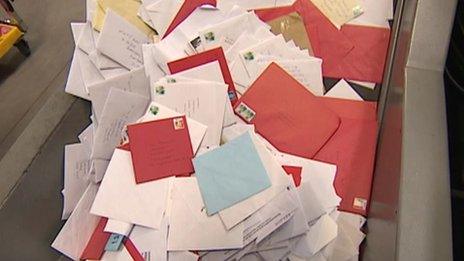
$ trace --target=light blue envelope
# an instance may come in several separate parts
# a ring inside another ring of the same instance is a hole
[[[206,209],[208,215],[212,215],[248,198],[272,186],[270,180],[249,133],[245,133],[237,138],[214,150],[199,156],[193,160],[195,171],[199,186]]]

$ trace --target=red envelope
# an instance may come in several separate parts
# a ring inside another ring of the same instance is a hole
[[[112,233],[105,232],[104,229],[108,220],[109,219],[101,217],[99,222],[87,244],[87,245],[80,257],[81,260],[100,260],[105,252],[105,247],[108,240]]]
[[[148,122],[128,126],[128,134],[130,142],[130,148],[135,175],[136,184],[178,175],[185,175],[193,172],[194,169],[191,161],[193,154],[186,118],[185,116],[177,117]]]
[[[185,1],[178,12],[168,28],[163,38],[170,34],[175,28],[179,25],[197,8],[203,5],[210,4],[208,5],[216,6],[216,0],[185,0]]]
[[[145,261],[144,257],[141,255],[139,251],[130,239],[126,237],[124,240],[124,245],[127,250],[134,261]]]
[[[339,31],[309,0],[297,0],[292,7],[288,7],[258,10],[255,12],[262,20],[268,21],[290,13],[296,11],[303,17],[314,54],[323,59],[322,69],[325,77],[339,78],[380,83],[382,82],[384,68],[388,49],[390,33],[390,29],[373,27],[353,25],[343,25]]]
[[[251,86],[239,100],[234,108],[235,113],[240,117],[249,123],[255,125],[256,132],[260,134],[280,151],[302,157],[311,158],[315,155],[337,130],[341,119],[333,112],[329,109],[310,92],[296,80],[276,64],[272,63]]]
[[[370,199],[373,175],[377,136],[376,103],[329,98],[318,98],[341,117],[341,125],[333,136],[315,156],[313,159],[337,165],[337,173],[335,179],[335,188],[338,194],[342,199],[339,210],[351,212],[367,216]]]
[[[221,47],[213,49],[191,56],[187,57],[168,63],[168,67],[171,73],[172,74],[180,72],[200,66],[211,62],[218,61],[220,65],[221,70],[224,81],[228,86],[228,95],[232,105],[235,105],[237,100],[237,95],[230,71],[223,51]]]
[[[301,183],[301,179],[302,167],[290,166],[282,166],[284,170],[288,175],[292,175],[293,180],[296,187],[299,187]]]

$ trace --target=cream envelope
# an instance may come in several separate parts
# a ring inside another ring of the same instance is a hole
[[[199,188],[195,176],[188,178],[178,178],[174,179],[172,195],[172,206],[169,224],[170,224],[168,240],[168,251],[196,250],[233,249],[243,247],[243,225],[241,224],[233,229],[229,230],[225,228],[218,215],[207,216],[206,212]]]
[[[75,208],[82,195],[88,186],[89,182],[87,174],[90,170],[90,155],[86,145],[77,143],[79,144],[71,144],[65,146],[64,177],[64,194],[62,219],[67,219]]]
[[[172,179],[168,178],[136,185],[135,180],[132,162],[131,153],[117,148],[114,153],[102,182],[100,189],[91,208],[91,213],[125,222],[148,227],[156,229],[160,228],[163,215],[165,211],[169,187]]]
[[[90,176],[90,180],[95,183],[99,183],[103,178],[107,168],[109,164],[109,160],[99,159],[93,159],[91,165],[91,170],[89,174]]]
[[[363,8],[361,4],[360,0],[340,0],[336,1],[322,0],[311,0],[314,5],[331,21],[334,26],[340,29],[342,25],[361,15],[363,12]]]
[[[362,97],[344,80],[342,78],[338,83],[329,90],[324,96],[328,97],[353,100],[362,101],[363,101]]]
[[[104,24],[97,42],[97,49],[107,56],[130,70],[143,66],[142,48],[142,44],[150,43],[151,41],[146,34],[117,14],[110,9],[106,11],[106,16]]]
[[[180,116],[182,116],[182,114],[175,111],[156,102],[152,102],[148,107],[145,115],[137,122],[144,122],[158,120]],[[194,153],[198,151],[200,145],[203,140],[208,128],[206,125],[199,123],[199,122],[187,117],[187,123],[189,130],[190,138],[192,146]]]
[[[153,100],[180,113],[183,113],[187,116],[209,127],[208,128],[201,146],[218,146],[220,142],[221,131],[223,124],[225,105],[226,101],[227,85],[222,83],[206,82],[196,83],[173,83],[169,85],[156,85]]]
[[[352,20],[348,22],[348,24],[370,26],[376,26],[378,27],[389,28],[388,18],[390,20],[390,13],[393,8],[392,0],[360,0],[364,13]]]
[[[283,190],[292,182],[279,163],[274,158],[270,152],[266,148],[253,133],[252,138],[258,153],[269,176],[271,183],[271,187],[247,199],[219,212],[219,215],[225,226],[229,229],[235,226],[254,213],[269,202]]]
[[[73,260],[80,260],[80,257],[96,227],[101,217],[93,215],[89,211],[98,189],[98,185],[94,184],[90,184],[79,201],[75,209],[51,245],[55,249]]]
[[[118,76],[101,82],[88,87],[94,113],[98,123],[102,114],[104,105],[109,94],[111,88],[119,89],[124,91],[141,95],[141,96],[149,98],[150,97],[149,90],[149,83],[147,77],[145,77],[144,71],[143,67],[135,70],[119,75]]]

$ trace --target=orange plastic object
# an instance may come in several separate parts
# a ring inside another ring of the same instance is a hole
[[[0,24],[0,58],[4,56],[13,45],[22,37],[23,33],[15,26],[8,25],[4,24]]]

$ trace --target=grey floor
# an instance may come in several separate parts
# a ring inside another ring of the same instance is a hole
[[[43,0],[39,1],[15,0],[15,6],[29,27],[26,37],[32,49],[32,55],[26,59],[14,48],[7,55],[0,59],[0,181],[0,191],[10,189],[4,180],[7,175],[15,187],[1,207],[0,214],[0,260],[57,260],[63,258],[50,248],[50,244],[62,225],[60,219],[62,203],[60,193],[62,186],[63,150],[65,144],[76,142],[76,135],[89,123],[90,103],[64,95],[64,88],[71,59],[73,46],[69,22],[83,20],[85,13],[85,0]],[[52,116],[45,115],[44,106]],[[13,147],[18,152],[10,156]],[[0,204],[5,199],[0,196]]]

